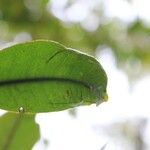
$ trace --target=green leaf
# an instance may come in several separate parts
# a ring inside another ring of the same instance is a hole
[[[0,117],[0,149],[3,150],[31,150],[36,141],[39,139],[39,128],[37,124],[35,123],[34,119],[34,115],[26,115],[22,113],[18,114],[12,113],[8,113]]]
[[[34,113],[41,112],[58,111],[74,107],[79,105],[83,105],[95,103],[100,103],[107,99],[106,89],[107,83],[107,78],[105,72],[99,62],[92,57],[74,50],[69,49],[55,42],[49,41],[32,41],[34,42],[29,42],[15,45],[11,47],[4,49],[0,52],[0,108],[12,111],[18,111],[20,107],[23,107],[25,112],[30,112]]]

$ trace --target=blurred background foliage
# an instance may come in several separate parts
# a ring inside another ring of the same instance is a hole
[[[107,48],[111,50],[115,57],[117,63],[117,67],[125,72],[131,81],[132,81],[150,72],[150,22],[144,20],[140,17],[138,15],[129,21],[125,21],[117,17],[108,17],[105,8],[105,3],[101,0],[81,0],[0,0],[0,46],[3,47],[8,44],[40,39],[45,39],[57,41],[65,45],[65,46],[75,48],[95,56],[97,52],[101,51]],[[129,120],[118,123],[118,122],[105,127],[106,134],[118,141],[118,139],[128,142],[128,147],[125,149],[138,150],[145,150],[145,144],[143,140],[143,131],[146,123],[146,119],[140,118],[133,120]],[[134,0],[126,0],[126,3],[132,6]],[[75,110],[69,112],[75,116],[76,116]]]
[[[150,27],[139,18],[138,17],[132,21],[128,23],[126,23],[118,18],[111,18],[107,17],[105,13],[104,8],[102,1],[93,2],[86,7],[82,9],[82,5],[87,3],[82,3],[82,1],[68,0],[57,1],[52,0],[48,1],[49,0],[2,0],[0,3],[0,42],[3,43],[10,41],[17,41],[36,39],[45,39],[54,40],[59,42],[69,47],[73,47],[94,55],[96,49],[100,50],[106,47],[110,47],[114,53],[119,67],[123,68],[131,77],[140,76],[144,71],[149,70],[150,58]],[[137,72],[133,74],[132,67],[137,67]],[[131,1],[127,1],[132,5]],[[79,12],[77,11],[79,6]],[[75,13],[71,11],[76,11]]]

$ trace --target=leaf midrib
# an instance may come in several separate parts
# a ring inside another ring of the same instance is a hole
[[[5,86],[10,86],[18,84],[24,84],[29,83],[27,84],[36,83],[49,82],[53,82],[57,81],[62,82],[68,82],[81,85],[89,89],[92,89],[90,88],[95,86],[93,86],[88,83],[83,82],[83,81],[72,79],[65,78],[53,77],[36,77],[34,78],[30,78],[14,79],[0,81],[0,87]]]

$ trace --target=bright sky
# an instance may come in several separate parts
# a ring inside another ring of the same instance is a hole
[[[105,15],[111,18],[113,17],[117,17],[126,22],[130,22],[137,18],[141,18],[144,22],[150,23],[150,10],[149,8],[150,4],[150,0],[76,0],[76,2],[68,8],[67,9],[65,8],[67,3],[70,0],[51,0],[49,4],[48,10],[52,11],[53,14],[60,19],[64,21],[77,22],[82,22],[85,20],[87,20],[88,21],[92,14],[91,15],[91,10],[96,9],[94,8],[99,9],[103,4],[103,10],[104,8]]]
[[[148,0],[131,0],[130,4],[129,2],[128,4],[128,0],[103,0],[103,1],[105,5],[106,11],[105,11],[108,16],[111,17],[116,17],[120,18],[120,19],[128,22],[129,20],[129,22],[134,20],[135,19],[139,17],[140,18],[145,21],[150,23],[150,11],[149,7],[150,5],[150,1]]]

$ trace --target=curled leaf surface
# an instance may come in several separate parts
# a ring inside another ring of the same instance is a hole
[[[103,102],[106,98],[107,92],[106,94],[107,78],[106,73],[98,61],[92,57],[74,50],[69,49],[55,42],[49,41],[32,41],[34,42],[29,42],[15,45],[4,49],[0,52],[0,108],[12,111],[17,111],[21,106],[25,112],[29,112],[33,113],[44,112],[58,111],[74,107],[79,105],[83,105],[95,103],[99,103]]]

